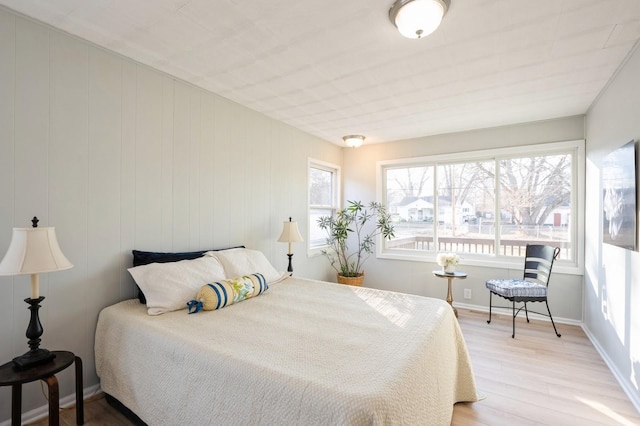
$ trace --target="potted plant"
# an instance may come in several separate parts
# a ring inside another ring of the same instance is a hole
[[[367,207],[358,201],[348,201],[348,206],[338,211],[335,216],[323,216],[318,219],[318,224],[320,228],[326,231],[328,235],[326,241],[328,248],[322,251],[338,274],[338,283],[361,285],[364,278],[363,264],[372,253],[376,239],[381,234],[386,240],[394,237],[394,229],[389,215],[383,205],[377,202],[371,202]],[[354,248],[352,252],[349,251],[349,243],[352,243]],[[350,242],[350,235],[353,239]]]

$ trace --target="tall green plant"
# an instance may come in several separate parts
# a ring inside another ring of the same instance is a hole
[[[371,202],[367,207],[358,201],[348,201],[348,206],[338,211],[335,216],[324,216],[319,218],[317,222],[320,228],[327,232],[326,244],[330,248],[322,250],[322,254],[328,258],[333,268],[340,274],[346,277],[356,277],[363,275],[363,264],[373,252],[376,238],[381,234],[385,240],[394,237],[394,228],[391,222],[390,216],[383,205],[377,202]],[[350,234],[354,236],[357,247],[353,252],[349,253],[348,241]]]

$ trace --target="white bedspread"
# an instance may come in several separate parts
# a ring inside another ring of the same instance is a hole
[[[273,285],[262,295],[219,310],[188,315],[186,309],[151,317],[137,300],[128,300],[104,309],[99,316],[95,342],[96,366],[102,389],[119,400],[149,425],[207,424],[216,425],[450,425],[454,402],[477,400],[474,377],[465,343],[451,308],[442,300],[294,278],[289,278]]]

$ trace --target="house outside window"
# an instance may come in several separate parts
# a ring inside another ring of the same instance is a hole
[[[455,252],[463,256],[467,264],[485,265],[490,264],[515,265],[524,254],[527,242],[561,247],[559,263],[574,272],[581,273],[582,232],[577,232],[583,227],[584,141],[557,143],[389,161],[378,162],[378,189],[380,198],[387,207],[395,226],[395,237],[379,245],[378,257],[389,258],[433,261],[438,252]]]
[[[340,167],[332,164],[316,160],[309,159],[308,166],[309,215],[308,238],[308,251],[309,255],[319,254],[326,245],[326,232],[318,227],[318,219],[323,216],[334,216],[339,208],[340,192],[339,194],[340,182]]]

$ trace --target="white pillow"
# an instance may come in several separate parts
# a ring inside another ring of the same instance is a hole
[[[154,263],[133,267],[128,269],[145,296],[149,315],[155,315],[186,308],[188,303],[200,289],[203,285],[226,279],[223,266],[216,257],[204,256],[196,259],[164,263]]]
[[[255,273],[259,273],[263,275],[268,283],[272,283],[280,279],[281,275],[270,263],[263,253],[259,251],[243,248],[232,249],[220,251],[210,251],[205,253],[205,256],[218,258],[223,266],[227,277],[238,277]]]

